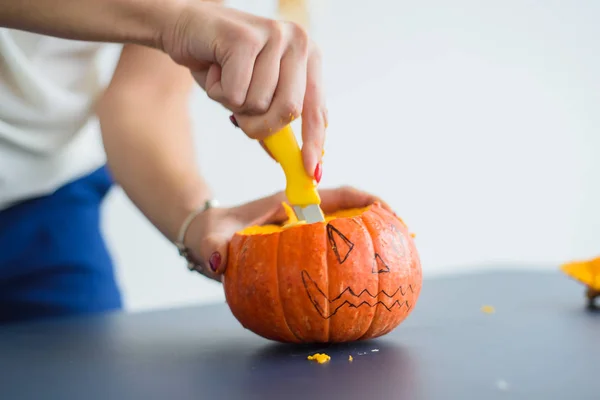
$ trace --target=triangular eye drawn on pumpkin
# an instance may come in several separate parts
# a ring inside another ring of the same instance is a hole
[[[372,269],[372,273],[389,273],[390,271],[389,267],[386,264],[378,253],[375,253],[375,255]]]
[[[344,263],[353,249],[354,245],[351,241],[347,238],[337,229],[333,225],[329,224],[327,226],[327,232],[328,240],[335,255],[340,265]]]

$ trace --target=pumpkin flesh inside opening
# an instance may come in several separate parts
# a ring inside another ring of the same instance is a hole
[[[298,220],[292,208],[286,203],[282,203],[286,213],[287,219],[282,225],[272,224],[257,226],[251,226],[237,232],[237,234],[246,236],[255,235],[260,235],[276,233],[294,227],[306,224],[306,222]],[[350,218],[360,216],[372,206],[365,206],[367,207],[339,210],[325,215],[325,219],[324,223],[328,223],[332,220],[339,218]]]

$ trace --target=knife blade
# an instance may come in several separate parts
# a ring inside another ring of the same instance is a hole
[[[299,221],[304,221],[309,224],[324,221],[325,217],[320,207],[321,200],[317,190],[317,182],[307,174],[304,167],[301,151],[291,126],[288,124],[282,129],[263,140],[264,144],[282,168],[286,178],[286,196]]]

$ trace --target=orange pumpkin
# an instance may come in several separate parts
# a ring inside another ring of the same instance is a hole
[[[398,326],[413,310],[421,290],[422,274],[420,260],[412,237],[403,221],[376,203],[362,209],[345,210],[327,216],[324,223],[299,224],[287,206],[289,223],[281,227],[273,225],[250,227],[235,234],[230,243],[227,267],[223,283],[227,302],[233,314],[242,325],[256,334],[274,341],[299,343],[332,342],[344,342],[374,338],[387,334]]]

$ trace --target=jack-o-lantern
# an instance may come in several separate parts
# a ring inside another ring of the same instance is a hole
[[[267,339],[283,342],[305,343],[316,342],[344,342],[374,338],[387,334],[398,326],[413,310],[421,290],[422,280],[421,264],[412,236],[401,219],[376,203],[362,209],[345,210],[327,216],[324,223],[258,226],[248,228],[235,234],[231,241],[228,256],[228,264],[223,283],[227,302],[233,314],[244,327]],[[290,223],[294,216],[288,212]]]

